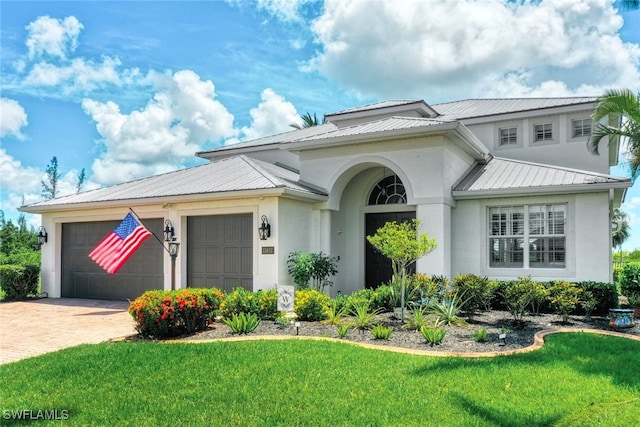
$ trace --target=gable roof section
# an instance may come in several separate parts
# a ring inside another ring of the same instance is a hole
[[[471,99],[433,105],[431,106],[443,116],[442,119],[455,120],[469,119],[479,117],[513,113],[551,108],[583,104],[589,104],[595,101],[597,97],[566,97],[564,98],[513,98],[491,99]]]
[[[229,193],[255,190],[260,191],[279,190],[288,191],[313,198],[327,196],[322,191],[299,182],[299,173],[241,155],[185,169],[67,196],[41,202],[21,207],[21,211],[36,213],[98,203],[133,202],[167,200],[189,195],[191,201],[198,196],[207,197],[220,193]]]
[[[536,193],[542,193],[549,194],[554,193],[600,191],[611,189],[625,189],[631,186],[631,181],[625,178],[585,171],[495,157],[485,164],[477,164],[452,190],[455,199],[464,199]]]

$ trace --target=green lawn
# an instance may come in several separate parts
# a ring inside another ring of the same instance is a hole
[[[531,353],[487,359],[437,358],[392,353],[365,349],[344,343],[296,340],[278,341],[224,342],[201,344],[166,344],[146,342],[85,345],[6,365],[0,366],[0,406],[2,410],[68,410],[69,418],[64,425],[123,425],[146,426],[166,425],[321,426],[583,426],[633,426],[640,420],[640,342],[613,337],[578,333],[551,335],[542,349]]]

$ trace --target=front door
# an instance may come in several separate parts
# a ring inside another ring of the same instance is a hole
[[[368,288],[375,288],[382,284],[387,284],[391,281],[392,275],[392,265],[390,260],[382,255],[367,241],[365,237],[365,255],[366,259],[365,264],[365,286]],[[365,223],[365,235],[366,236],[372,235],[387,222],[394,221],[399,222],[410,221],[415,218],[415,212],[412,211],[408,212],[398,212],[370,213],[366,214]],[[411,267],[415,270],[415,265]]]

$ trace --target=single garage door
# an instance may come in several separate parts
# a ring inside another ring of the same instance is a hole
[[[225,291],[230,291],[234,288],[242,287],[248,290],[253,290],[253,214],[234,214],[229,215],[199,216],[189,217],[187,221],[188,233],[187,276],[189,287],[216,287]]]
[[[66,223],[62,225],[62,274],[61,297],[68,297],[119,300],[134,299],[147,290],[163,288],[163,259],[164,249],[155,237],[151,236],[144,242],[117,273],[113,275],[107,273],[91,259],[87,256],[99,242],[109,233],[115,229],[121,220],[111,221],[75,223]],[[159,237],[163,236],[163,219],[144,219],[144,225]]]

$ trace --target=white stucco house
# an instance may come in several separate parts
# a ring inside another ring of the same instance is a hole
[[[40,214],[49,239],[42,247],[42,288],[50,297],[133,298],[149,288],[171,289],[171,259],[158,240],[150,237],[116,275],[107,274],[86,255],[132,209],[160,239],[167,219],[173,224],[181,250],[176,260],[176,287],[216,286],[227,291],[237,286],[255,290],[293,283],[287,272],[286,258],[294,250],[320,251],[339,258],[338,269],[331,292],[349,293],[366,286],[376,286],[389,279],[390,264],[371,249],[365,238],[386,221],[418,217],[424,231],[437,240],[438,248],[416,263],[417,272],[452,277],[459,273],[472,273],[502,280],[528,275],[540,280],[611,281],[611,211],[621,203],[631,180],[609,175],[610,167],[618,162],[618,142],[610,141],[608,152],[594,157],[585,146],[592,127],[590,118],[595,98],[479,99],[430,105],[421,100],[388,101],[328,114],[321,125],[197,153],[207,164],[21,207],[21,211]],[[261,241],[258,230],[264,218],[270,224],[270,237]]]

